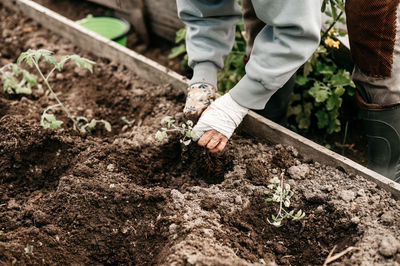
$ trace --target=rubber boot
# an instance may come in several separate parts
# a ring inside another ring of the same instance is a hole
[[[294,74],[284,86],[276,92],[273,95],[268,102],[263,110],[252,110],[257,113],[273,121],[274,122],[284,126],[286,125],[286,118],[287,110],[290,98],[294,88],[295,80],[296,75]]]
[[[357,92],[357,100],[359,104],[361,117],[363,122],[364,131],[367,137],[368,143],[368,168],[369,168],[395,181],[400,183],[400,104],[385,105],[373,104],[369,104],[364,101],[361,96]]]

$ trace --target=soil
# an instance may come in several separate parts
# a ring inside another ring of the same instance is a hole
[[[71,125],[61,112],[56,112],[56,116],[64,121],[63,130],[44,130],[39,123],[43,108],[56,102],[48,93],[37,90],[30,96],[15,96],[0,92],[0,265],[63,265],[67,264],[110,265],[120,264],[135,265],[159,264],[164,265],[321,265],[335,245],[337,253],[349,247],[357,247],[330,265],[396,265],[400,263],[400,202],[374,184],[359,176],[352,176],[334,168],[303,160],[295,148],[267,144],[244,135],[234,135],[224,152],[212,155],[196,145],[182,146],[175,135],[162,142],[154,141],[154,134],[160,128],[159,121],[166,115],[173,115],[177,121],[181,121],[184,95],[167,85],[157,85],[143,80],[122,66],[79,50],[74,45],[19,14],[9,11],[0,5],[0,65],[15,61],[20,53],[28,49],[44,48],[55,51],[56,56],[76,53],[96,61],[94,75],[67,64],[64,71],[55,75],[50,81],[61,99],[74,114],[110,121],[114,129],[109,134],[99,126],[93,134],[82,134],[70,129]],[[289,209],[304,210],[307,216],[299,221],[285,220],[280,228],[270,225],[268,220],[277,210],[277,204],[265,201],[270,178],[282,175],[295,193]],[[128,125],[120,119],[124,116],[135,123]]]

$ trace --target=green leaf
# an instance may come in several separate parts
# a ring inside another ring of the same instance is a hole
[[[51,64],[58,68],[59,66],[59,65],[55,58],[51,56],[46,54],[47,55],[43,55],[43,57],[45,60],[46,61]]]
[[[298,124],[298,128],[301,129],[308,129],[310,126],[311,122],[310,117],[303,114],[303,115],[297,117],[296,120]]]
[[[161,131],[157,131],[155,135],[155,139],[159,141],[163,140],[163,135]]]
[[[95,129],[97,122],[97,120],[93,119],[92,119],[86,126],[90,131],[94,129]]]
[[[191,139],[190,139],[183,141],[182,139],[181,141],[185,146],[187,146],[191,143]]]
[[[342,100],[338,95],[334,94],[332,94],[328,99],[326,103],[326,109],[329,111],[331,111],[336,108],[340,108],[341,104],[342,104]]]
[[[63,123],[62,121],[56,119],[54,115],[52,114],[43,113],[41,119],[41,123],[40,121],[41,126],[45,129],[51,128],[52,129],[56,129],[60,127]]]
[[[26,254],[32,254],[33,252],[33,248],[35,248],[31,245],[28,245],[28,246],[24,248],[25,255]]]
[[[175,43],[179,43],[184,40],[185,40],[187,31],[187,27],[183,27],[185,28],[182,28],[176,32],[176,34]]]
[[[352,81],[351,76],[349,72],[345,70],[342,70],[340,71],[331,77],[330,81],[331,85],[336,87],[339,86],[350,86],[352,85]]]
[[[123,122],[129,125],[131,125],[135,122],[134,118],[133,120],[129,120],[125,117],[127,116],[122,116],[121,119]]]
[[[301,104],[297,104],[299,105],[292,106],[288,106],[287,117],[289,117],[293,115],[297,115],[296,116],[300,114],[301,112],[302,114],[303,109]]]
[[[65,55],[67,56],[62,56],[59,63],[58,64],[57,68],[60,72],[62,70],[65,64],[69,59],[70,61],[70,56],[69,56]]]
[[[276,176],[275,176],[268,181],[272,184],[279,184],[280,183],[280,179]]]
[[[303,86],[307,84],[310,79],[308,77],[299,75],[299,76],[296,77],[296,84],[300,86]]]
[[[330,134],[334,133],[335,132],[340,132],[341,126],[340,120],[336,118],[332,118],[328,126],[327,132]]]
[[[32,74],[25,70],[22,70],[23,78],[32,86],[36,86],[38,85],[37,78],[36,76]]]
[[[102,122],[104,125],[105,129],[109,132],[111,132],[112,131],[112,127],[110,123],[107,121],[103,120],[99,121]]]
[[[324,63],[320,61],[318,61],[315,68],[315,71],[317,75],[333,75],[335,71],[335,67]]]
[[[345,90],[343,86],[339,86],[335,88],[334,93],[336,95],[340,97],[341,96],[344,94]]]
[[[71,55],[70,58],[73,62],[74,61],[77,66],[83,68],[88,69],[92,74],[93,72],[93,65],[96,64],[95,62],[83,57],[81,57],[78,55]]]
[[[172,120],[172,116],[166,116],[161,120],[160,124],[163,125],[170,122]]]
[[[182,54],[186,53],[186,48],[185,44],[183,44],[172,48],[171,52],[168,56],[169,60],[170,59],[174,58]]]
[[[322,129],[323,128],[327,126],[328,126],[329,122],[329,118],[328,113],[324,110],[319,110],[315,115],[317,118],[317,124],[318,128]]]
[[[313,86],[308,92],[311,96],[313,96],[317,102],[325,102],[330,94],[331,93],[330,89],[320,82],[315,82]]]

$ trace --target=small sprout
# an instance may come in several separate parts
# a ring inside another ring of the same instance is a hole
[[[55,106],[50,106],[45,109],[41,117],[40,125],[45,129],[51,128],[49,129],[58,129],[63,123],[62,121],[55,119],[57,118],[53,115],[55,114],[48,114],[47,111],[52,110],[53,110],[60,105],[53,105]]]
[[[121,120],[127,124],[127,125],[131,125],[136,121],[134,120],[130,120],[132,121],[128,120],[124,115],[123,117],[122,115]]]
[[[25,254],[32,254],[33,252],[33,246],[32,245],[28,245],[28,246],[24,248]]]
[[[275,202],[279,203],[279,209],[277,215],[271,215],[272,223],[268,218],[268,222],[276,227],[282,226],[282,221],[285,219],[290,218],[293,220],[299,220],[305,217],[305,213],[300,209],[294,216],[294,209],[288,212],[283,208],[289,208],[291,204],[290,198],[295,194],[291,189],[290,185],[283,182],[284,171],[282,172],[280,180],[277,176],[270,179],[268,187],[272,192],[267,191],[264,193],[268,195],[272,193],[272,196],[267,198],[265,202]]]
[[[111,124],[108,121],[104,120],[100,120],[92,119],[89,123],[89,120],[85,117],[81,116],[76,118],[77,123],[74,125],[74,129],[80,128],[78,129],[82,132],[93,132],[95,128],[98,123],[103,123],[105,128],[108,132],[111,132],[112,130]]]
[[[191,138],[194,133],[193,128],[193,122],[189,120],[185,123],[182,123],[180,127],[179,127],[174,124],[175,120],[170,116],[166,116],[161,120],[160,124],[162,125],[166,125],[166,127],[162,127],[161,130],[157,131],[155,135],[156,140],[161,141],[167,138],[168,138],[168,136],[167,132],[179,132],[182,136],[181,140],[180,138],[180,143],[182,143],[187,146],[191,143]]]
[[[57,129],[64,123],[61,121],[56,119],[54,115],[52,114],[42,114],[41,121],[41,126],[45,129],[49,128],[53,129]]]

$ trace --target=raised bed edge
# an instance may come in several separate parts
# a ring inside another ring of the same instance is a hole
[[[175,72],[127,48],[107,39],[80,26],[74,22],[32,1],[28,0],[0,0],[1,3],[14,10],[22,12],[45,27],[71,41],[81,48],[98,56],[110,59],[126,66],[131,69],[143,78],[155,83],[170,84],[175,88],[185,91],[187,84],[187,79]],[[353,174],[360,175],[375,183],[382,188],[392,193],[394,197],[400,199],[400,184],[397,183],[347,158],[329,150],[283,127],[253,112],[249,112],[241,126],[242,130],[253,136],[276,143],[294,146],[302,155],[307,160],[312,160],[335,167],[340,167],[349,173]]]

